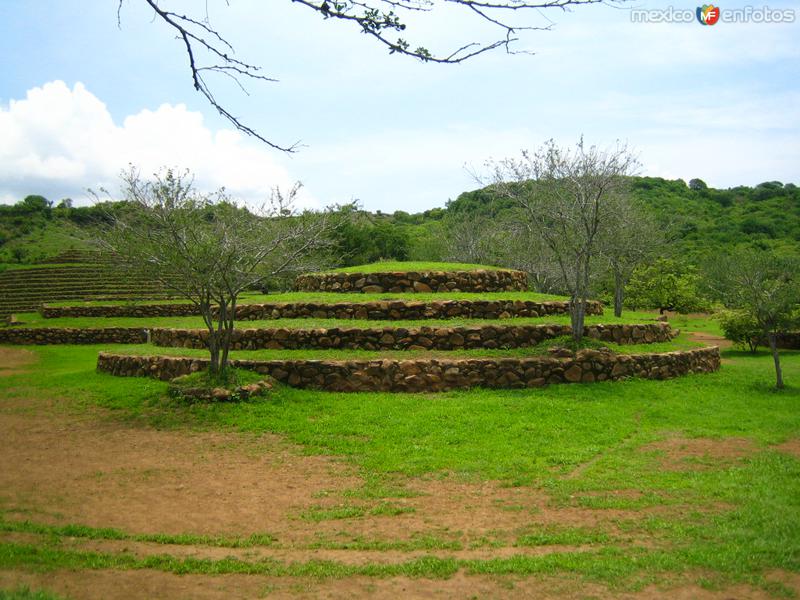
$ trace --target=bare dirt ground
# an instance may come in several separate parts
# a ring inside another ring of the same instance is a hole
[[[32,352],[27,350],[7,347],[0,347],[0,376],[6,376],[18,373],[23,372],[25,367],[33,363],[36,359],[36,355]]]
[[[688,336],[691,341],[700,342],[707,346],[718,346],[722,350],[732,347],[733,343],[725,338],[714,334],[702,332],[688,332]]]
[[[729,438],[719,439],[697,438],[686,438],[675,436],[644,446],[639,449],[645,452],[655,451],[662,454],[660,461],[663,468],[671,470],[687,470],[701,468],[704,460],[716,465],[732,463],[757,451],[757,447],[751,440],[744,438]]]
[[[43,574],[0,572],[0,587],[22,584],[45,587],[75,598],[90,600],[153,598],[184,600],[210,600],[247,598],[304,599],[319,598],[334,599],[371,598],[377,600],[409,599],[413,600],[467,598],[507,599],[534,598],[545,600],[569,599],[672,600],[765,600],[771,597],[766,593],[743,584],[721,590],[708,590],[695,585],[684,585],[667,589],[651,586],[634,593],[607,589],[601,586],[578,584],[574,580],[550,578],[529,579],[480,577],[459,573],[447,580],[430,580],[399,577],[381,579],[358,577],[320,581],[308,579],[291,580],[241,575],[210,576],[198,575],[176,575],[153,571],[61,571]],[[790,586],[800,584],[795,578],[776,573],[774,579]]]
[[[800,438],[794,438],[785,442],[774,447],[774,449],[783,452],[787,453],[800,459]]]
[[[244,537],[254,534],[271,534],[276,545],[241,549],[206,546],[63,538],[60,548],[142,556],[168,554],[177,557],[219,559],[231,556],[247,560],[274,559],[285,561],[332,560],[345,564],[403,562],[422,555],[461,558],[493,558],[513,555],[586,550],[592,546],[511,547],[514,539],[534,526],[599,526],[615,533],[614,520],[643,517],[648,511],[598,510],[575,507],[553,507],[543,492],[527,487],[508,488],[492,482],[464,483],[448,478],[416,479],[406,484],[419,495],[387,500],[408,512],[390,516],[364,516],[346,519],[308,520],[304,515],[345,505],[373,507],[381,501],[350,498],[342,493],[364,484],[355,468],[334,457],[306,456],[279,436],[159,430],[121,422],[100,411],[76,414],[55,409],[58,399],[0,398],[0,505],[6,519],[117,528],[128,533],[199,534]],[[653,587],[631,594],[569,579],[476,576],[460,572],[448,579],[368,578],[319,579],[233,575],[181,575],[145,569],[32,572],[20,570],[0,570],[0,590],[24,584],[61,593],[72,599],[205,598],[531,598],[680,598],[718,599],[767,597],[759,590],[744,585],[716,592],[678,583],[668,590]],[[687,457],[698,456],[733,460],[752,450],[746,443],[674,439],[648,449],[665,452],[665,460],[681,463]],[[310,547],[320,540],[347,542],[351,539],[413,541],[418,534],[462,541],[463,550],[351,550]],[[4,373],[23,370],[36,356],[28,351],[1,349],[0,393]],[[0,540],[35,544],[42,539],[36,534],[0,533]],[[624,539],[631,546],[649,544],[631,537]],[[783,451],[797,451],[796,442]],[[490,539],[497,544],[473,543]],[[679,506],[662,510],[684,510]]]

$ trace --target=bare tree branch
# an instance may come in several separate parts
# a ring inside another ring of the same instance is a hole
[[[486,41],[468,40],[451,49],[439,52],[429,50],[427,42],[413,45],[403,37],[408,28],[404,17],[417,13],[428,13],[434,9],[436,0],[289,0],[320,14],[324,19],[350,23],[388,49],[389,53],[411,57],[426,62],[445,64],[457,64],[498,49],[504,49],[508,54],[533,53],[513,49],[521,31],[549,31],[553,25],[536,26],[515,20],[518,14],[534,12],[541,15],[543,10],[552,9],[568,10],[573,7],[600,3],[616,5],[630,0],[438,0],[440,5],[460,7],[497,32],[496,36]],[[167,0],[143,0],[153,11],[154,18],[165,23],[174,31],[184,47],[194,88],[203,95],[212,107],[238,130],[277,150],[293,154],[301,146],[300,142],[286,145],[276,143],[268,139],[234,115],[217,99],[210,85],[203,79],[203,73],[221,74],[231,79],[246,93],[243,79],[270,82],[277,82],[274,78],[263,75],[259,66],[235,58],[233,44],[209,22],[207,2],[204,18],[197,18],[163,8]],[[199,64],[200,53],[212,56],[213,64],[207,65]],[[121,9],[125,0],[118,0],[116,25],[121,26]]]
[[[532,235],[540,240],[558,267],[563,287],[570,295],[570,309],[573,339],[577,344],[581,341],[590,285],[603,255],[603,242],[614,228],[620,202],[616,199],[626,191],[626,178],[638,168],[638,161],[625,145],[618,144],[615,148],[605,150],[592,146],[586,146],[582,138],[573,148],[561,148],[551,139],[533,153],[523,152],[521,159],[507,159],[498,163],[490,163],[493,184],[497,192],[515,202]]]
[[[274,143],[243,122],[217,101],[216,97],[202,75],[204,71],[224,74],[235,81],[240,88],[244,89],[239,77],[269,82],[278,81],[260,73],[260,67],[237,59],[232,56],[235,52],[231,43],[207,22],[161,8],[158,0],[144,0],[159,18],[175,30],[179,39],[183,42],[195,90],[201,93],[212,106],[238,130],[258,140],[275,149],[290,153],[295,152],[300,145],[299,141],[287,146]],[[220,60],[221,64],[206,66],[198,66],[196,58],[196,49],[202,49]],[[120,7],[124,0],[119,0]]]

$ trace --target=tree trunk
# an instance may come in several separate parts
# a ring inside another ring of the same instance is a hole
[[[227,368],[229,350],[231,341],[227,327],[228,315],[228,307],[226,303],[220,302],[218,306],[218,318],[217,333],[219,340],[219,350],[220,354],[219,361],[219,375],[223,377]]]
[[[770,348],[772,353],[776,375],[776,389],[783,389],[784,385],[782,377],[782,373],[776,339],[776,334],[772,332],[767,333]]]
[[[210,334],[208,342],[208,347],[210,354],[210,359],[209,372],[212,377],[218,376],[220,372],[220,367],[219,362],[220,356],[216,333],[212,331]]]
[[[585,300],[577,297],[573,297],[570,302],[570,310],[572,333],[572,338],[577,346],[581,343],[584,331],[584,326],[586,306]]]
[[[214,327],[213,311],[210,302],[202,302],[199,306],[201,314],[208,330],[208,336],[207,345],[210,355],[209,373],[211,377],[216,377],[220,372],[219,334]]]
[[[615,271],[614,278],[614,313],[615,317],[621,317],[622,315],[624,296],[624,285],[621,274]]]
[[[231,303],[230,307],[226,307],[224,320],[222,321],[224,329],[222,345],[221,367],[223,372],[227,369],[229,358],[229,353],[232,341],[234,326],[236,306],[236,301],[234,298]]]
[[[571,298],[570,306],[572,333],[573,340],[577,346],[581,343],[584,332],[584,326],[589,284],[589,258],[583,257],[577,261],[576,270],[576,283],[574,293]]]

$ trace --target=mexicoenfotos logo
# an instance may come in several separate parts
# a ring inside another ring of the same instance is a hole
[[[720,9],[712,5],[704,5],[701,7],[697,7],[696,12],[697,20],[703,25],[713,25],[717,23],[720,17]]]
[[[704,26],[712,26],[719,22],[724,23],[786,24],[796,22],[796,13],[794,9],[773,9],[768,6],[754,6],[750,5],[740,8],[728,8],[724,9],[712,4],[705,4],[697,7],[695,11],[671,6],[658,9],[630,9],[631,22],[636,23],[654,24],[667,23],[687,23],[698,22]]]

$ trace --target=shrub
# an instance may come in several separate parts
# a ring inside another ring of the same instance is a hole
[[[662,313],[666,310],[672,310],[682,313],[709,311],[710,301],[702,295],[699,289],[699,277],[692,266],[681,264],[671,259],[660,259],[650,265],[641,266],[636,268],[626,289],[629,304],[637,308],[656,308]]]
[[[743,311],[729,310],[720,312],[717,316],[724,334],[725,338],[742,347],[747,347],[752,353],[756,352],[758,346],[762,341],[762,332],[754,318]]]

